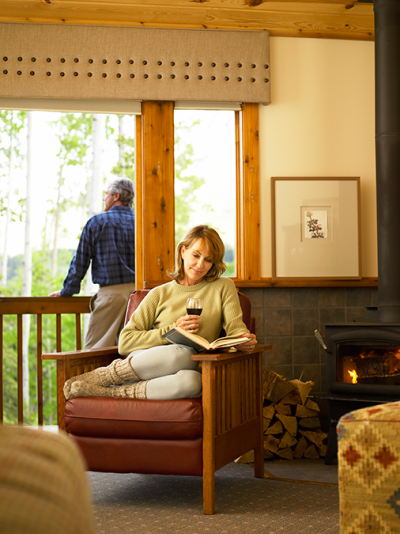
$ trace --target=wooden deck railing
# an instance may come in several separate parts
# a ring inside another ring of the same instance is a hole
[[[18,423],[23,424],[23,319],[23,315],[36,315],[36,328],[37,336],[36,347],[37,369],[38,424],[43,426],[43,387],[42,364],[41,356],[43,352],[42,315],[56,315],[56,342],[55,351],[62,352],[62,339],[61,316],[65,314],[75,314],[75,350],[82,349],[81,314],[90,313],[89,305],[90,297],[0,297],[0,422],[3,422],[3,393],[3,344],[4,340],[3,331],[4,325],[3,316],[17,316],[17,340],[16,347],[17,373],[17,395]]]

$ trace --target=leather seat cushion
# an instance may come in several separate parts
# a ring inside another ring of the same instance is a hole
[[[94,397],[79,397],[67,401],[64,414],[67,432],[73,435],[87,437],[133,439],[162,439],[166,440],[193,439],[202,436],[203,427],[202,403],[201,398],[170,400],[158,400]]]

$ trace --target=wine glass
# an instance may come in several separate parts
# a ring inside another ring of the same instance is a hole
[[[197,298],[188,298],[187,301],[187,314],[190,315],[196,315],[200,316],[202,312],[202,304],[201,299]]]

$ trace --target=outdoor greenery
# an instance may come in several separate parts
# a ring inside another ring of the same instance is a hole
[[[74,236],[77,244],[81,230],[90,213],[91,191],[96,179],[101,181],[101,195],[104,190],[106,176],[94,176],[94,161],[97,157],[93,139],[93,114],[60,113],[56,119],[48,122],[58,147],[56,153],[59,167],[53,174],[51,183],[33,184],[33,188],[43,188],[50,191],[43,226],[40,231],[41,245],[33,248],[31,255],[32,264],[31,273],[23,253],[9,257],[6,241],[13,240],[13,226],[16,221],[22,221],[28,229],[26,190],[30,187],[17,187],[31,174],[27,149],[30,132],[29,112],[19,111],[0,111],[0,236],[1,250],[0,295],[10,297],[22,296],[25,277],[31,277],[30,296],[44,296],[61,287],[74,251],[74,247],[66,248],[60,245],[60,241],[71,232],[72,220],[81,221]],[[176,233],[178,241],[187,229],[191,212],[196,208],[195,193],[204,183],[204,179],[193,171],[195,157],[192,145],[186,141],[198,122],[176,124],[176,176],[177,184],[176,207]],[[3,379],[4,419],[5,423],[15,423],[17,419],[17,352],[16,316],[5,316],[3,326]],[[108,172],[117,176],[124,176],[134,181],[135,140],[132,132],[125,131],[123,116],[106,116],[104,138],[119,148]],[[32,318],[26,356],[29,368],[29,398],[24,398],[24,423],[34,425],[38,424],[37,397],[36,324]],[[55,362],[44,361],[43,371],[44,424],[56,424],[56,385]],[[62,317],[62,350],[73,350],[75,346],[75,315]],[[43,316],[43,352],[55,351],[55,316]],[[228,275],[233,273],[233,252],[231,248],[227,253],[229,264]],[[82,283],[81,295],[85,293],[85,282]]]

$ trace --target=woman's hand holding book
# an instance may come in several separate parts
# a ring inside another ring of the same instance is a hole
[[[257,344],[257,340],[255,335],[251,333],[245,333],[237,336],[239,339],[240,337],[251,338],[245,343],[240,344],[240,350],[243,351],[252,351],[256,344]]]

